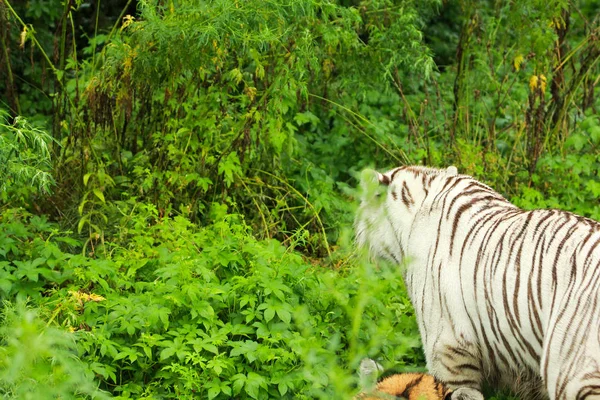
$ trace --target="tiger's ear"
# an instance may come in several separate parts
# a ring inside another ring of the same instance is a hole
[[[453,176],[457,175],[458,173],[458,171],[456,167],[454,166],[449,166],[446,171],[448,175]]]
[[[390,181],[389,177],[371,169],[366,169],[361,172],[360,181],[363,188],[367,186],[383,184],[384,185],[389,185]]]
[[[389,186],[390,181],[389,177],[371,169],[366,169],[361,172],[361,184],[364,182],[369,182],[383,184],[387,186],[388,184]]]
[[[374,170],[370,169],[366,169],[361,172],[360,181],[360,185],[363,201],[374,197],[377,193],[381,193],[380,184],[388,185],[390,181],[388,177]]]

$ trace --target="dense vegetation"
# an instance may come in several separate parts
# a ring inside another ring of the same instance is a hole
[[[401,370],[424,370],[416,326],[397,268],[372,264],[352,246],[356,177],[367,165],[382,169],[408,163],[456,167],[482,180],[522,207],[558,207],[600,220],[600,121],[596,115],[600,52],[597,3],[584,1],[368,0],[218,0],[207,2],[188,0],[0,0],[0,297],[0,393],[6,398],[210,398],[348,398],[357,391],[356,366],[366,355]]]

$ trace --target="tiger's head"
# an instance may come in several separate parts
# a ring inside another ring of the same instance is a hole
[[[396,373],[392,371],[384,371],[382,366],[375,361],[367,358],[361,361],[359,369],[359,376],[361,384],[361,393],[356,396],[354,400],[398,399],[419,400],[450,400],[452,392],[450,389],[431,375],[424,373]]]
[[[458,172],[456,167],[452,166],[445,169],[439,169],[417,166],[403,166],[382,173],[372,170],[364,170],[361,175],[361,201],[355,222],[356,241],[359,247],[368,246],[371,255],[384,258],[396,264],[401,264],[405,257],[407,240],[414,218],[419,212],[423,212],[421,206],[429,194],[441,188],[440,184],[445,183],[449,177],[456,176]]]

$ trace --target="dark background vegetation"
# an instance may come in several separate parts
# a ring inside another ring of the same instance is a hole
[[[300,398],[347,398],[357,391],[356,369],[362,357],[374,357],[386,366],[406,371],[424,370],[413,314],[396,267],[370,265],[351,245],[357,174],[363,167],[387,168],[407,164],[452,166],[485,182],[523,208],[556,207],[600,220],[600,121],[596,115],[600,52],[597,1],[275,0],[0,0],[0,297],[3,301],[0,328],[0,392],[6,398]]]

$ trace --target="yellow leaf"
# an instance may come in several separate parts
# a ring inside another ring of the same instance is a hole
[[[324,72],[326,77],[329,77],[334,68],[334,65],[332,61],[328,59],[325,59],[323,63],[323,70]]]
[[[130,15],[126,15],[123,19],[123,23],[120,29],[121,31],[125,29],[135,21],[135,19],[134,17]]]
[[[104,297],[96,294],[94,294],[93,293],[89,295],[89,301],[99,302],[102,301],[107,300]]]
[[[524,56],[520,54],[516,56],[513,62],[514,67],[516,71],[519,71],[522,64],[524,60]]]
[[[548,26],[552,28],[565,29],[566,27],[566,23],[563,18],[557,17],[548,22]]]
[[[531,77],[529,83],[530,90],[533,91],[537,88],[538,84],[538,76],[534,75],[532,76]]]
[[[23,30],[20,35],[20,42],[19,46],[22,50],[23,49],[26,42],[28,29],[26,25],[23,29]]]
[[[541,92],[541,93],[545,93],[547,82],[545,75],[541,74],[539,75],[535,75],[531,76],[529,83],[529,87],[532,92],[539,88]]]
[[[249,98],[251,102],[253,101],[256,95],[257,91],[258,90],[254,87],[250,87],[246,86],[244,90],[245,93]]]
[[[545,75],[541,74],[540,76],[539,74],[539,82],[542,94],[543,93],[545,93],[547,80],[546,79]]]
[[[81,297],[81,293],[77,291],[68,291],[68,293],[72,295],[75,299],[79,300]]]
[[[81,305],[84,302],[90,302],[88,301],[98,302],[106,300],[104,297],[96,294],[90,293],[92,294],[83,293],[79,291],[69,291],[69,295],[70,293],[76,301],[77,300]]]

